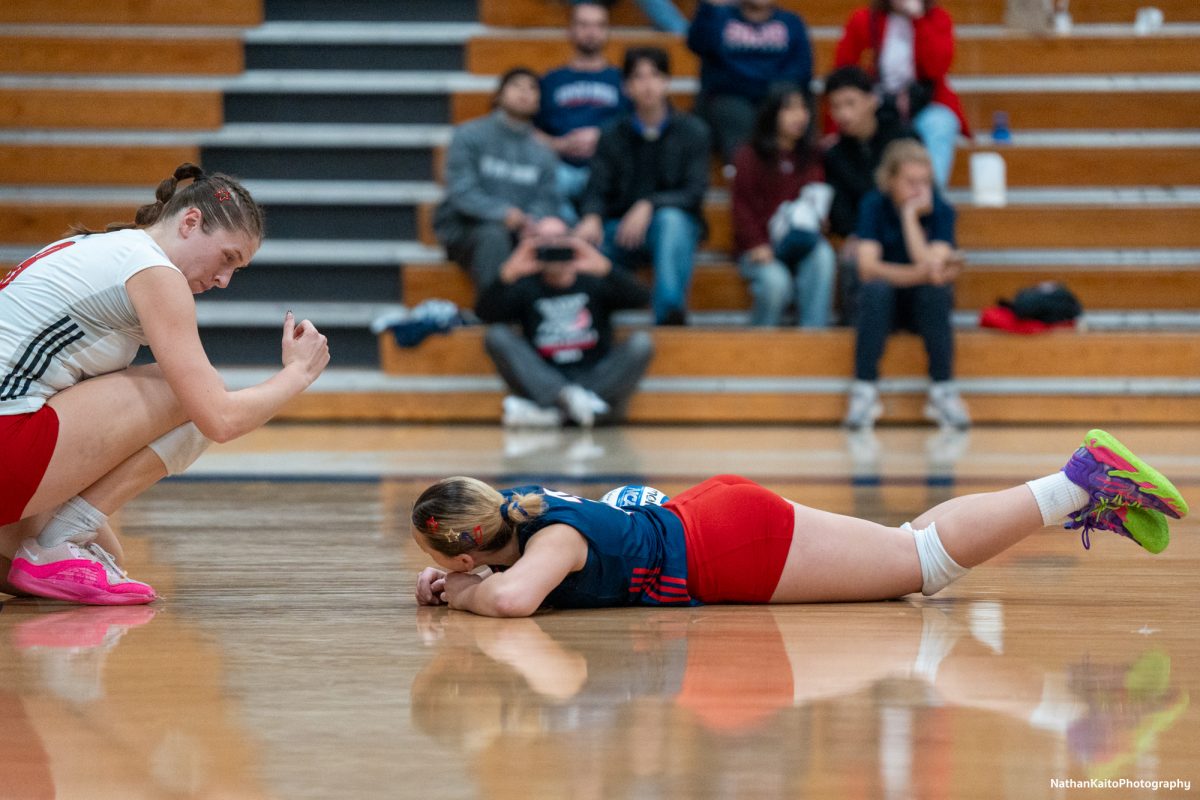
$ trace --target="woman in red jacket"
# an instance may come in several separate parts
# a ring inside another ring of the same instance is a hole
[[[937,186],[945,188],[952,170],[957,139],[960,134],[969,135],[969,127],[959,98],[946,82],[954,52],[953,25],[949,14],[932,0],[872,0],[871,6],[852,12],[835,53],[835,67],[860,65],[875,77],[884,96],[886,108],[893,108],[903,122],[910,123],[930,151]]]

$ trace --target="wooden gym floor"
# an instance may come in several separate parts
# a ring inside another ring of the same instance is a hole
[[[3,603],[0,621],[0,798],[493,798],[908,798],[1159,797],[1180,795],[1155,781],[1200,782],[1200,629],[1196,628],[1200,525],[1189,520],[1172,526],[1173,544],[1157,558],[1110,534],[1096,533],[1089,553],[1072,532],[1045,530],[935,597],[872,604],[552,612],[521,620],[492,620],[414,605],[411,582],[424,562],[404,531],[407,508],[431,478],[462,472],[507,483],[532,479],[592,497],[619,483],[641,480],[673,493],[715,472],[741,472],[798,501],[895,524],[954,494],[1004,487],[1057,469],[1082,436],[1081,428],[979,428],[959,437],[924,428],[882,428],[874,435],[851,437],[831,427],[639,427],[597,432],[506,432],[496,427],[277,426],[208,453],[187,479],[166,482],[136,501],[118,518],[133,575],[152,582],[165,598],[148,607],[92,608],[23,599]],[[1130,427],[1113,431],[1177,482],[1194,505],[1200,502],[1200,428]]]

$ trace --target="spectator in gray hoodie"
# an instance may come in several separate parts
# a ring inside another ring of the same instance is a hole
[[[468,270],[478,293],[485,289],[498,277],[500,267],[511,253],[518,238],[542,218],[555,216],[560,205],[556,182],[557,159],[553,152],[536,140],[531,122],[539,109],[540,97],[538,76],[527,68],[515,68],[502,75],[494,102],[495,110],[488,116],[462,124],[455,133],[448,150],[446,168],[447,195],[435,214],[434,231],[453,261]]]

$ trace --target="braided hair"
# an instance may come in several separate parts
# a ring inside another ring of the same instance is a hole
[[[513,495],[507,502],[502,494],[487,484],[474,478],[458,476],[444,479],[426,489],[413,506],[411,521],[412,529],[422,535],[434,550],[450,557],[473,551],[493,552],[506,546],[515,534],[517,526],[539,516],[545,508],[542,495],[535,493]]]
[[[103,231],[91,229],[79,224],[71,226],[72,234],[93,234],[133,228],[148,227],[181,211],[194,207],[201,211],[201,230],[207,233],[216,228],[242,232],[259,242],[264,236],[264,212],[250,194],[236,179],[222,173],[205,173],[201,167],[187,161],[177,167],[171,176],[160,182],[155,192],[155,201],[138,207],[133,223],[110,223]],[[180,182],[191,181],[181,188]]]

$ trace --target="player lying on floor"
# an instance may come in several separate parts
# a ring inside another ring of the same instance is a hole
[[[1043,527],[1065,521],[1065,528],[1083,528],[1083,545],[1090,548],[1090,532],[1099,528],[1130,538],[1152,553],[1162,552],[1170,538],[1165,516],[1183,518],[1188,505],[1171,483],[1106,432],[1093,429],[1060,472],[1000,491],[962,496],[938,505],[898,529],[793,503],[742,477],[717,475],[665,502],[656,490],[634,488],[632,504],[610,493],[611,505],[531,485],[499,491],[474,478],[448,477],[425,490],[414,505],[411,522],[414,541],[438,564],[419,573],[415,596],[421,605],[441,604],[487,616],[528,616],[544,606],[560,608],[718,603],[792,603],[884,600],[919,591],[929,596]],[[472,572],[483,565],[492,568],[486,578]]]

